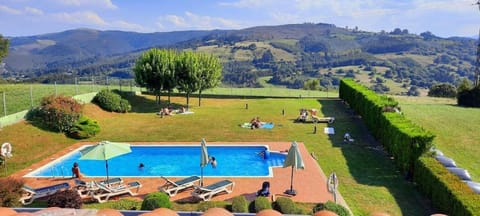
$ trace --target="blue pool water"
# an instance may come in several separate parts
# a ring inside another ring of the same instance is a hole
[[[133,152],[108,160],[109,172],[109,177],[129,177],[133,176],[144,177],[157,177],[161,176],[172,177],[181,177],[201,174],[200,161],[200,145],[180,145],[171,146],[159,145],[151,146],[153,145],[143,146],[136,145],[131,147]],[[232,146],[207,145],[209,156],[215,157],[217,161],[216,169],[208,165],[203,168],[204,176],[213,177],[263,177],[272,176],[271,167],[282,166],[286,156],[285,154],[272,152],[267,160],[258,154],[269,147],[264,145]],[[78,162],[82,174],[86,177],[102,177],[106,176],[105,161],[87,160],[78,160],[81,156],[79,150],[85,147],[84,146],[26,175],[26,177],[71,177],[71,168],[74,162]],[[137,168],[141,162],[145,165],[142,169]]]

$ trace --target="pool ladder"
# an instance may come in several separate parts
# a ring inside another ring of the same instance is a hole
[[[66,178],[65,175],[67,172],[66,173],[65,168],[64,166],[60,166],[60,167],[56,165],[55,165],[51,167],[51,172],[52,178],[55,178],[61,176],[62,178]]]

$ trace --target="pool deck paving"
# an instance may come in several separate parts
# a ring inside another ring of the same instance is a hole
[[[303,143],[298,143],[299,148],[305,165],[305,169],[299,169],[294,171],[293,178],[293,188],[297,193],[296,197],[284,194],[285,190],[290,189],[292,168],[273,167],[273,177],[204,177],[204,186],[214,183],[223,179],[228,179],[234,182],[234,188],[231,194],[223,193],[213,197],[212,200],[223,200],[230,201],[234,196],[243,195],[249,200],[254,200],[256,191],[258,191],[264,181],[269,181],[272,201],[281,196],[291,198],[294,202],[315,203],[322,203],[329,200],[333,201],[334,197],[327,189],[327,178],[318,164],[305,147]],[[71,178],[45,178],[23,177],[28,173],[47,164],[53,160],[66,154],[86,144],[96,144],[89,142],[79,142],[55,154],[50,158],[45,159],[23,170],[13,174],[12,177],[24,178],[25,184],[35,188],[52,185],[62,182],[68,182],[73,186],[75,181]],[[156,177],[140,177],[132,178],[123,178],[124,182],[139,181],[142,186],[135,197],[142,199],[147,194],[153,192],[158,191],[158,187],[164,184],[166,180]],[[247,142],[208,142],[207,145],[236,145],[243,144],[268,145],[271,151],[283,151],[290,148],[291,142],[257,142],[253,143]],[[178,201],[191,202],[196,200],[191,196],[192,188],[178,193],[175,197],[171,197],[171,201]],[[133,145],[139,144],[144,145],[150,144],[155,145],[189,144],[201,146],[199,142],[170,142],[166,143],[158,142],[129,142]],[[341,195],[337,193],[337,202],[345,206],[346,204]],[[101,180],[97,178],[87,178],[85,177],[81,179],[86,181]],[[172,180],[177,180],[180,178],[168,178]]]

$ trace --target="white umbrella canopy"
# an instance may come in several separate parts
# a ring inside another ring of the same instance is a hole
[[[201,178],[200,185],[203,186],[203,169],[209,162],[209,158],[207,149],[206,144],[206,140],[203,138],[202,137],[201,144],[201,156],[200,160],[201,174]]]
[[[291,187],[285,191],[285,194],[291,195],[295,196],[297,194],[295,190],[293,188],[293,177],[294,169],[304,169],[305,167],[301,154],[298,148],[298,145],[296,141],[294,141],[291,146],[288,152],[286,159],[285,159],[283,167],[292,167],[291,178]]]
[[[106,166],[106,172],[107,182],[109,177],[108,172],[108,160],[115,157],[125,154],[130,153],[131,151],[130,144],[126,143],[122,143],[106,141],[101,141],[101,142],[95,145],[90,146],[80,150],[81,155],[80,160],[105,160]]]

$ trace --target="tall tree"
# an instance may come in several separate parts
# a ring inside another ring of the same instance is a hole
[[[189,108],[189,100],[190,94],[200,89],[199,72],[200,74],[200,65],[198,56],[192,52],[189,51],[180,53],[177,58],[175,67],[177,82],[177,87],[179,91],[186,93],[187,103],[187,111]]]
[[[160,102],[160,94],[164,87],[166,74],[170,74],[173,73],[175,64],[174,63],[175,55],[173,51],[169,50],[162,50],[157,48],[153,48],[143,53],[137,60],[133,69],[135,73],[135,80],[140,86],[145,87],[155,93],[156,97],[157,104],[161,103]],[[166,90],[174,89],[169,87],[170,88]]]
[[[165,50],[162,54],[161,59],[163,66],[161,72],[163,84],[162,82],[162,90],[167,91],[168,93],[168,102],[170,105],[171,101],[171,94],[173,90],[177,85],[175,74],[176,74],[176,70],[175,68],[177,56],[176,52],[173,50]]]
[[[220,83],[221,79],[222,65],[217,57],[212,56],[214,55],[203,54],[199,54],[198,57],[199,58],[200,70],[198,76],[199,83],[200,83],[198,91],[199,91],[199,95],[198,106],[201,106],[201,101],[202,91],[215,87]]]
[[[0,63],[4,57],[8,54],[9,44],[9,40],[5,38],[0,34]]]

